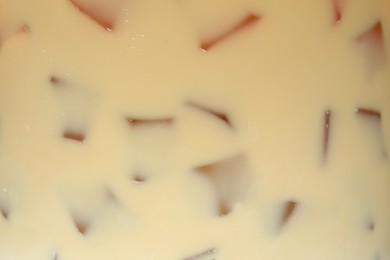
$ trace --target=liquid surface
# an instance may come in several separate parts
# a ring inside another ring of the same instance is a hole
[[[245,259],[388,260],[390,254],[390,1],[348,0],[292,0],[274,1],[240,0],[183,0],[47,1],[0,0],[0,259],[46,259],[50,260],[83,259],[160,259],[224,260]]]

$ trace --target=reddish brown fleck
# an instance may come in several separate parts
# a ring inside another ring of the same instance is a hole
[[[93,20],[108,31],[112,31],[114,27],[114,20],[113,18],[106,15],[103,7],[94,5],[93,6],[93,1],[91,1],[92,4],[86,5],[87,4],[83,4],[78,0],[69,0],[73,5],[75,8],[79,10],[79,11]]]
[[[332,2],[333,9],[334,23],[336,24],[340,23],[341,19],[342,19],[342,15],[341,2],[343,0],[331,0]]]
[[[324,122],[324,126],[323,143],[323,157],[325,158],[327,157],[329,142],[330,131],[331,119],[331,111],[329,110],[328,109],[325,113]]]
[[[169,117],[167,118],[156,118],[152,119],[140,118],[136,118],[128,117],[130,118],[126,118],[126,119],[130,126],[134,126],[149,125],[169,125],[173,124],[174,120],[174,119]]]
[[[51,84],[54,84],[52,85],[57,86],[63,83],[61,79],[56,76],[51,76],[49,80]]]
[[[254,24],[259,21],[261,17],[254,14],[250,14],[246,16],[246,17],[233,27],[227,31],[223,33],[208,41],[206,41],[202,42],[200,47],[205,51],[207,51],[217,44],[234,34],[244,29],[245,28],[250,26]]]
[[[357,107],[355,111],[357,114],[371,119],[376,121],[376,122],[380,124],[381,120],[381,112],[379,111],[367,108],[361,108]],[[382,154],[385,158],[387,157],[387,153],[386,149],[383,144],[383,139],[382,141]],[[382,135],[381,138],[383,138]]]
[[[182,260],[195,260],[208,256],[212,255],[217,253],[217,249],[215,248],[211,248],[193,256],[187,257]]]
[[[251,177],[249,173],[249,167],[246,156],[243,153],[235,156],[219,161],[194,168],[195,171],[208,179],[213,187],[216,197],[217,207],[216,214],[221,217],[225,216],[230,214],[237,202],[238,203],[242,203],[245,199],[247,190],[251,184]]]
[[[364,32],[359,36],[358,35],[357,41],[363,45],[373,44],[377,44],[383,46],[384,42],[383,41],[383,33],[381,21],[374,24],[374,25]]]
[[[215,169],[217,168],[217,163],[213,164],[211,164],[199,166],[195,168],[195,170],[201,173],[206,174],[211,174],[214,170]]]
[[[283,227],[289,220],[295,211],[297,207],[298,203],[295,201],[290,200],[290,201],[285,202],[281,213],[280,226],[281,227]]]
[[[132,179],[134,183],[139,184],[144,183],[147,179],[144,175],[140,173],[137,173],[133,175]]]
[[[1,207],[0,205],[0,213],[3,217],[4,219],[8,219],[9,215],[8,209],[4,208],[6,207]]]
[[[364,55],[367,61],[369,70],[371,73],[377,70],[381,69],[385,66],[387,62],[386,47],[385,47],[383,34],[382,25],[380,21],[374,24],[374,25],[357,37],[356,41],[360,46]]]
[[[89,227],[89,223],[87,221],[83,221],[79,219],[75,218],[73,218],[74,223],[79,233],[83,235],[87,235],[86,234],[88,231]]]
[[[219,216],[224,216],[228,215],[231,211],[232,209],[228,202],[225,200],[221,199],[219,202],[219,207],[218,205],[219,211]]]
[[[381,118],[381,113],[379,111],[366,108],[357,108],[356,111],[356,113],[361,115],[370,117],[380,120]]]
[[[25,24],[21,27],[20,32],[26,33],[30,32],[30,31],[29,27]]]
[[[232,127],[232,124],[228,116],[225,114],[221,112],[216,111],[206,107],[190,101],[186,103],[188,104],[186,105],[192,106],[190,107],[196,108],[204,112],[208,113],[221,120],[229,126]]]
[[[64,138],[80,142],[83,142],[85,139],[85,135],[82,133],[69,130],[68,130],[64,132],[63,135]]]

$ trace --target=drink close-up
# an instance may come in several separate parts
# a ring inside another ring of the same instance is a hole
[[[0,0],[0,260],[270,260],[390,260],[390,0]]]

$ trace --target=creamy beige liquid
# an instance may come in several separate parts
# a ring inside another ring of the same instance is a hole
[[[390,1],[350,0],[335,2],[328,0],[293,0],[273,1],[251,0],[135,0],[97,1],[107,18],[115,22],[109,30],[65,0],[0,0],[0,259],[46,259],[50,260],[111,259],[168,260],[172,259],[221,260],[249,259],[282,260],[389,260],[390,253],[390,66]],[[202,42],[209,41],[238,24],[249,14],[255,14],[259,19],[226,37],[206,51],[200,48]],[[360,39],[379,21],[382,27],[382,48]],[[381,118],[356,112],[357,107],[380,112]],[[332,112],[327,125],[325,113],[328,109]],[[324,149],[324,136],[327,128],[329,137]]]

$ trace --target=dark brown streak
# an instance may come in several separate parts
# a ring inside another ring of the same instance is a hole
[[[201,166],[195,168],[195,170],[201,173],[209,174],[212,173],[215,167],[216,163],[214,163],[210,164]]]
[[[227,31],[208,41],[202,42],[200,47],[205,51],[207,51],[217,44],[222,41],[241,30],[257,22],[261,17],[257,15],[254,14],[250,14],[246,16],[246,17],[233,27]]]
[[[83,5],[76,0],[69,0],[72,5],[83,14],[93,20],[106,30],[110,32],[114,29],[114,20],[105,18],[97,13],[96,12],[96,7],[92,7]],[[90,2],[93,3],[93,1]]]
[[[8,210],[2,207],[0,207],[0,211],[1,215],[5,218],[3,219],[8,219],[9,215],[9,214]]]
[[[66,139],[75,140],[73,141],[83,142],[85,139],[85,135],[82,133],[69,130],[68,130],[63,133],[63,137]]]
[[[174,123],[174,118],[159,118],[151,119],[133,118],[126,118],[126,120],[129,124],[129,125],[134,127],[144,125],[170,125]]]
[[[356,108],[356,113],[362,115],[378,119],[379,121],[381,118],[381,113],[379,111],[365,108]]]
[[[332,0],[333,9],[334,15],[334,22],[335,24],[339,24],[342,18],[342,13],[340,3],[341,5],[340,1],[342,0]]]
[[[85,236],[88,231],[89,227],[89,223],[74,218],[74,223],[79,233]]]
[[[357,41],[363,46],[372,45],[374,45],[369,47],[378,47],[383,48],[384,41],[383,36],[383,31],[381,22],[380,21],[375,24],[368,30],[366,31],[357,38]]]
[[[362,53],[365,56],[368,67],[368,73],[372,76],[375,71],[384,69],[388,62],[386,51],[387,53],[386,47],[382,25],[381,21],[377,21],[373,26],[364,32],[359,36],[356,39],[357,44],[361,47]]]
[[[214,254],[218,251],[217,250],[216,248],[212,248],[210,249],[209,249],[203,252],[196,255],[192,256],[182,259],[183,260],[195,260],[203,257],[208,256],[212,254]]]
[[[218,216],[223,217],[230,214],[234,208],[234,204],[243,201],[249,185],[248,181],[250,177],[246,158],[245,154],[238,154],[231,157],[212,163],[199,166],[194,168],[194,171],[206,177],[211,183],[215,192],[217,205],[217,212]]]
[[[220,217],[221,215],[221,217],[229,215],[232,210],[231,206],[229,205],[227,201],[221,199],[219,202],[218,211]]]
[[[51,76],[49,80],[51,84],[54,84],[52,85],[57,86],[61,84],[62,82],[63,81],[59,78],[55,76]]]
[[[330,134],[331,116],[331,112],[332,111],[328,110],[325,112],[324,123],[324,127],[323,144],[323,156],[325,160],[326,158],[328,153],[329,139]]]
[[[132,181],[136,184],[140,184],[144,183],[147,179],[143,174],[139,173],[135,173],[132,177]]]
[[[381,122],[381,112],[379,111],[367,108],[359,108],[359,107],[355,109],[356,114],[367,117],[367,118],[371,118],[379,123]],[[387,152],[385,147],[383,144],[383,140],[382,141],[382,152],[384,157],[386,158],[387,156]],[[382,139],[384,138],[381,136]]]
[[[190,107],[196,108],[202,111],[210,114],[221,120],[228,125],[228,126],[233,127],[231,122],[228,116],[225,114],[221,112],[210,109],[206,107],[190,101],[186,103],[188,104],[186,105],[192,106]]]
[[[280,223],[280,227],[283,227],[288,221],[289,220],[296,209],[298,203],[295,201],[286,201],[284,207],[282,211]]]

